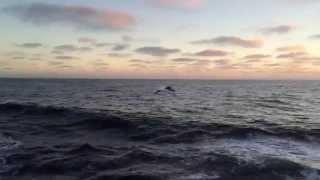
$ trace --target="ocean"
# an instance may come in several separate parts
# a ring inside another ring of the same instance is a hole
[[[320,180],[320,81],[252,81],[228,80],[224,81],[194,80],[98,80],[0,79],[0,180],[127,180],[131,179],[146,180],[290,180]],[[167,85],[175,91],[166,90]]]

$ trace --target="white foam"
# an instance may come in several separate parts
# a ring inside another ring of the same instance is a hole
[[[217,179],[221,177],[218,175],[210,175],[210,176],[206,174],[198,173],[199,174],[194,174],[187,176],[185,176],[179,179],[188,180],[196,180],[211,179]]]
[[[14,140],[10,137],[7,137],[1,134],[0,135],[0,173],[1,173],[7,172],[11,167],[7,164],[6,157],[8,152],[9,154],[12,150],[17,148],[21,146],[22,143],[18,141]]]
[[[257,137],[253,136],[245,140],[241,139],[222,139],[217,141],[213,143],[206,143],[200,148],[204,151],[211,152],[218,152],[230,154],[244,160],[257,162],[263,158],[260,157],[272,157],[281,159],[285,159],[308,166],[313,168],[320,169],[320,144],[314,143],[315,144],[289,139],[282,139],[273,137],[261,136]]]
[[[10,137],[6,137],[1,134],[0,135],[0,152],[2,151],[6,151],[11,150],[17,148],[21,145],[21,142],[14,140]]]

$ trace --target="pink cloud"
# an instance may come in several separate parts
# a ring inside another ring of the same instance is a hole
[[[135,23],[135,18],[131,15],[126,12],[113,10],[110,9],[100,10],[91,7],[81,6],[66,6],[65,8],[67,12],[77,14],[86,19],[86,21],[95,25],[107,28],[112,27],[110,28],[117,29],[124,29],[129,27],[133,24]]]

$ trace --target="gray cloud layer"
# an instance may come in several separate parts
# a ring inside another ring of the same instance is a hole
[[[137,53],[153,56],[164,57],[162,56],[167,56],[171,54],[174,54],[180,52],[180,50],[178,49],[172,49],[163,47],[159,47],[155,46],[154,47],[150,46],[151,47],[145,47],[139,48],[135,50]]]
[[[121,51],[125,50],[129,48],[129,45],[127,44],[115,44],[113,48],[111,49],[114,51]]]
[[[73,45],[69,45],[67,44],[65,45],[60,45],[55,47],[54,49],[58,51],[62,51],[67,52],[77,51],[78,49],[79,48]]]
[[[310,36],[310,39],[315,39],[320,40],[320,34],[317,34]]]
[[[213,57],[226,56],[230,54],[229,52],[220,50],[215,50],[207,49],[209,50],[205,50],[195,53],[194,55],[198,56],[202,56]]]
[[[230,45],[242,47],[247,48],[258,48],[262,46],[263,45],[263,41],[262,40],[254,39],[244,39],[239,37],[231,36],[221,36],[211,39],[205,39],[192,42],[190,43],[195,44],[215,44],[226,45]]]
[[[40,43],[24,43],[22,44],[17,44],[18,47],[25,48],[38,48],[44,46]]]
[[[171,60],[174,62],[181,63],[195,62],[199,60],[198,59],[190,58],[176,58]]]
[[[262,32],[266,34],[286,34],[292,31],[293,29],[294,31],[294,27],[290,25],[278,25],[280,26],[268,27],[261,29],[261,33]]]
[[[8,14],[16,17],[24,22],[31,23],[37,25],[47,25],[52,24],[65,25],[69,26],[73,28],[91,30],[117,30],[126,29],[130,27],[135,24],[135,18],[129,14],[125,12],[116,11],[112,10],[101,10],[94,8],[83,6],[67,6],[42,3],[25,4],[21,3],[21,5],[14,5],[3,8],[2,10]]]

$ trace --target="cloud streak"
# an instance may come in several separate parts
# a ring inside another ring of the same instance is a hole
[[[261,54],[251,54],[246,56],[242,59],[249,59],[247,60],[257,59],[261,59],[273,57],[271,55]]]
[[[305,52],[290,52],[292,53],[281,54],[276,57],[280,59],[282,58],[289,59],[295,59],[303,57],[307,55]]]
[[[320,34],[316,34],[311,36],[308,38],[316,40],[320,40]]]
[[[82,38],[78,38],[78,42],[80,43],[89,44],[96,44],[97,42],[97,40],[93,38],[87,37],[80,37]]]
[[[230,54],[229,52],[221,50],[209,49],[201,51],[193,54],[196,56],[211,57],[217,57],[226,56]]]
[[[111,49],[114,51],[122,51],[128,49],[130,46],[127,44],[115,44],[113,48]]]
[[[44,46],[40,43],[25,43],[21,44],[17,44],[18,47],[25,48],[30,48],[30,49],[34,48],[38,48]]]
[[[262,47],[263,43],[264,43],[263,40],[259,39],[244,39],[239,37],[233,36],[222,36],[218,37],[210,39],[206,39],[190,42],[193,44],[212,44],[225,45],[229,45],[241,47],[246,48],[257,48]]]
[[[58,25],[66,25],[71,27],[75,29],[96,30],[122,30],[127,29],[131,27],[135,24],[135,17],[126,12],[119,11],[108,9],[101,10],[96,8],[84,6],[69,6],[59,5],[44,3],[34,3],[30,4],[13,5],[3,8],[3,11],[10,15],[16,17],[22,21],[30,23],[37,25],[49,25],[53,24]]]
[[[153,46],[148,46],[150,47],[146,46],[148,47],[142,47],[135,50],[135,52],[142,54],[153,56],[162,57],[177,53],[181,52],[180,51],[179,49],[172,49],[163,47]]]
[[[200,59],[188,58],[176,58],[171,60],[174,62],[179,63],[184,63],[195,62],[199,60]]]
[[[93,48],[89,47],[79,47],[69,44],[65,44],[63,45],[55,46],[52,51],[53,54],[58,54],[71,53],[76,51],[79,52],[88,52],[93,50]]]
[[[262,33],[267,34],[286,34],[294,30],[295,28],[294,26],[288,25],[280,25],[278,26],[270,27],[262,28],[261,31]]]
[[[131,59],[130,61],[131,63],[140,64],[138,63],[146,64],[150,64],[154,63],[151,61],[139,59]]]
[[[64,52],[71,52],[79,50],[78,47],[77,47],[73,45],[65,44],[67,45],[61,45],[54,47],[54,50]]]
[[[297,51],[301,52],[305,51],[305,47],[300,45],[289,45],[291,46],[286,46],[280,47],[276,49],[278,52],[297,52]]]
[[[55,59],[60,60],[70,60],[77,59],[75,57],[71,56],[56,56]]]

